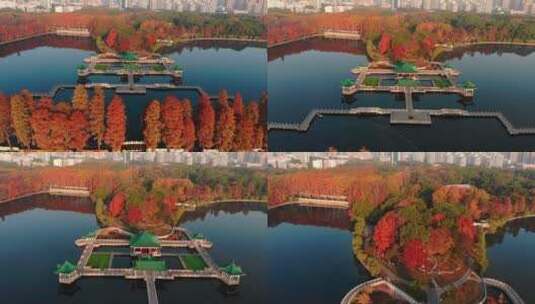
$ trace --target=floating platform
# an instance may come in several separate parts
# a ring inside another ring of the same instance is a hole
[[[431,125],[431,116],[429,111],[415,110],[413,111],[397,110],[391,112],[390,119],[390,124],[399,124],[420,125]]]

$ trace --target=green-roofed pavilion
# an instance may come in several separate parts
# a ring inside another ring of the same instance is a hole
[[[76,270],[76,266],[68,261],[66,261],[62,264],[58,264],[56,268],[55,274],[69,274],[75,271]]]
[[[135,53],[131,52],[124,52],[121,56],[123,60],[132,61],[136,61],[138,57],[137,56]]]
[[[401,61],[399,61],[394,64],[394,71],[397,73],[416,73],[417,71],[417,69],[415,65],[407,62]]]
[[[192,237],[193,239],[200,240],[204,240],[205,238],[205,236],[203,234],[199,233],[195,233]]]
[[[131,238],[129,243],[131,251],[131,255],[136,256],[161,256],[161,247],[159,239],[153,234],[149,232],[145,231],[140,233],[134,234]]]
[[[242,275],[244,274],[241,267],[236,264],[234,263],[236,262],[233,262],[221,268],[221,272],[222,271],[230,275]]]
[[[134,269],[138,270],[151,271],[163,271],[167,270],[167,267],[165,261],[162,261],[150,259],[139,259],[134,262]]]
[[[466,81],[462,84],[462,88],[463,87],[467,89],[475,89],[476,87],[475,83],[474,83],[471,81]]]
[[[135,234],[132,236],[129,243],[131,247],[160,247],[160,242],[158,238],[153,234],[149,232],[145,231],[143,231],[143,232]]]

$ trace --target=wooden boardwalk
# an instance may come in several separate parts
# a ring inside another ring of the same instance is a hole
[[[525,303],[518,293],[509,285],[508,284],[493,278],[483,278],[485,285],[500,289],[504,292],[512,303],[513,304],[525,304]]]
[[[52,185],[45,189],[46,190],[37,191],[20,195],[9,199],[0,200],[0,204],[7,203],[17,200],[26,198],[41,194],[46,194],[58,196],[68,196],[85,197],[89,197],[90,193],[88,188],[84,187],[62,186],[52,186]]]
[[[59,282],[63,284],[71,284],[82,277],[122,277],[126,279],[143,279],[146,283],[148,300],[149,304],[157,304],[158,300],[156,286],[156,280],[173,280],[181,278],[204,279],[216,279],[229,286],[239,285],[240,281],[240,275],[230,275],[223,271],[212,259],[206,250],[212,247],[212,243],[204,239],[194,239],[188,230],[175,226],[169,235],[160,237],[160,246],[163,248],[189,248],[195,250],[207,266],[202,270],[178,269],[156,270],[138,270],[134,268],[118,268],[96,269],[88,266],[88,262],[95,249],[101,247],[125,247],[130,245],[128,237],[132,234],[119,228],[105,228],[97,230],[94,234],[76,240],[75,244],[83,249],[74,271],[68,274],[62,273],[59,274]],[[113,239],[97,238],[101,233],[111,230],[125,233],[125,238],[117,239]],[[170,240],[165,237],[178,233],[185,235],[186,239]],[[168,252],[165,256],[171,256]]]
[[[82,84],[87,89],[93,89],[96,87],[100,87],[104,89],[113,89],[119,94],[145,94],[147,90],[166,90],[189,91],[195,92],[200,96],[206,94],[212,102],[218,99],[218,95],[209,95],[201,86],[189,86],[166,83],[142,84],[135,84],[131,86],[127,84],[94,83],[93,83]],[[46,98],[44,97],[54,98],[60,90],[68,89],[73,90],[77,86],[73,84],[62,84],[54,86],[49,92],[37,92],[33,93],[33,98]],[[233,100],[233,98],[229,96],[229,100]]]
[[[506,129],[510,135],[535,135],[535,128],[528,128],[524,127],[520,128],[515,127],[501,112],[473,111],[469,111],[460,109],[446,109],[446,108],[434,110],[426,109],[414,109],[411,111],[400,109],[372,107],[353,107],[355,108],[344,109],[326,108],[314,109],[309,112],[301,122],[297,123],[275,122],[268,122],[267,127],[268,131],[273,130],[280,130],[306,132],[310,127],[312,122],[317,116],[328,115],[380,116],[383,115],[391,115],[391,124],[423,124],[422,121],[426,124],[432,123],[424,121],[425,116],[472,118],[490,118],[497,119]],[[406,118],[399,119],[400,114],[404,114]],[[413,119],[409,119],[409,115],[412,115]]]

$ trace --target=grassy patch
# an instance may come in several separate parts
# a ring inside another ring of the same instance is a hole
[[[367,76],[369,77],[366,77],[363,83],[367,86],[378,86],[380,81],[379,77],[371,76]]]
[[[154,71],[161,72],[165,70],[165,67],[163,65],[157,64],[155,65],[153,65],[152,68]]]
[[[450,81],[446,79],[442,78],[436,78],[438,79],[434,79],[433,82],[436,87],[443,88],[450,87],[451,85]]]
[[[203,259],[199,255],[195,254],[182,254],[184,255],[180,255],[181,259],[184,264],[185,268],[186,268],[190,270],[197,271],[204,270],[207,266]]]
[[[93,268],[104,269],[108,268],[109,263],[111,256],[109,253],[93,253],[90,257],[88,261],[87,265]]]
[[[106,64],[102,64],[98,63],[100,64],[95,64],[94,68],[97,70],[102,71],[104,71],[108,69],[108,66]]]

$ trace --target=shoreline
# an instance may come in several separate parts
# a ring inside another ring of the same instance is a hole
[[[456,49],[473,46],[486,45],[518,46],[535,47],[535,41],[531,42],[525,42],[503,41],[479,41],[475,42],[468,42],[455,44],[450,48],[444,48],[438,53],[433,56],[436,58],[441,54],[445,52],[450,52]],[[333,37],[325,34],[326,33],[316,33],[312,34],[303,36],[289,40],[282,41],[271,44],[268,42],[267,48],[273,48],[290,44],[310,39],[317,38],[323,38],[343,40],[358,41],[365,43],[365,40],[361,39],[357,40],[341,36],[337,37]],[[366,55],[370,58],[368,53],[366,49]],[[439,49],[439,47],[436,48]]]
[[[168,47],[179,46],[183,43],[193,42],[200,41],[229,41],[242,42],[263,43],[267,43],[267,39],[255,38],[249,38],[227,37],[192,37],[194,38],[179,39]],[[82,36],[66,35],[51,31],[52,32],[47,32],[18,38],[10,40],[0,42],[0,47],[11,44],[24,41],[42,37],[52,35],[60,37],[71,37],[86,38],[96,42],[96,38],[92,36]],[[166,45],[161,45],[164,47]]]

